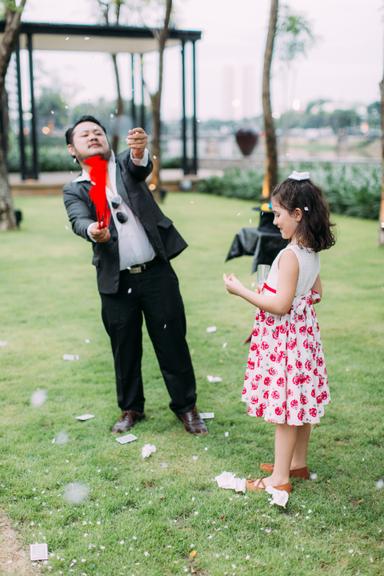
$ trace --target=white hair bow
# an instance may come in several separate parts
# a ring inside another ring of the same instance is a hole
[[[308,172],[302,172],[294,171],[287,177],[290,179],[292,179],[298,181],[306,180],[310,179],[310,173]]]

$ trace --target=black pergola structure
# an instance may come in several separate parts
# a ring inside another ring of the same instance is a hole
[[[18,104],[20,171],[22,180],[29,178],[38,179],[39,172],[35,99],[33,54],[35,50],[85,52],[102,52],[112,54],[131,53],[131,114],[133,123],[145,124],[143,61],[144,54],[157,51],[156,29],[122,26],[70,24],[59,24],[36,22],[22,22],[15,51]],[[197,102],[196,79],[196,42],[201,39],[201,31],[170,29],[166,47],[179,46],[181,58],[181,106],[182,110],[181,127],[182,153],[182,167],[184,174],[196,174],[198,169],[197,142]],[[26,137],[24,129],[24,115],[22,93],[22,75],[20,53],[22,49],[27,49],[30,86],[30,104],[31,124],[30,141],[32,153],[30,163],[27,162],[26,149]],[[191,125],[192,137],[192,155],[188,156],[187,90],[186,76],[187,72],[186,59],[186,44],[192,44],[192,65],[190,86],[192,91],[192,121]],[[135,63],[139,58],[141,84],[140,91],[140,102],[135,101]],[[0,35],[4,30],[4,22],[0,22]]]

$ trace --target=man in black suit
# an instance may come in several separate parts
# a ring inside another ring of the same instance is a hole
[[[117,433],[125,432],[144,417],[144,394],[141,370],[142,348],[142,326],[143,314],[171,400],[170,407],[183,423],[186,430],[193,434],[207,434],[207,429],[196,409],[196,383],[186,338],[186,319],[177,277],[169,261],[188,246],[170,220],[163,214],[146,185],[145,180],[152,170],[147,147],[147,135],[141,127],[130,130],[127,139],[128,149],[115,158],[110,148],[105,129],[95,117],[83,115],[66,133],[67,148],[71,156],[77,160],[82,169],[81,175],[63,188],[64,202],[74,232],[92,243],[93,263],[96,267],[98,288],[101,298],[103,323],[110,338],[114,360],[118,404],[123,413],[111,430]],[[89,197],[91,184],[88,167],[84,161],[97,154],[108,161],[106,194],[111,212],[110,226],[99,229],[94,206]]]

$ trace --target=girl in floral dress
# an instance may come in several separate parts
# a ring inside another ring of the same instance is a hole
[[[291,491],[290,477],[308,478],[307,451],[312,425],[318,423],[329,400],[328,380],[314,303],[321,299],[322,291],[319,273],[319,252],[334,245],[335,240],[331,230],[328,206],[320,189],[311,182],[308,172],[295,172],[273,190],[271,199],[275,225],[279,228],[283,238],[291,241],[277,256],[272,265],[266,283],[256,292],[248,289],[232,274],[224,275],[224,282],[228,292],[241,297],[258,308],[251,341],[242,397],[246,403],[248,415],[264,418],[275,425],[275,453],[274,464],[260,464],[261,469],[271,475],[266,477],[247,481],[247,491],[265,490],[268,485],[281,490]]]

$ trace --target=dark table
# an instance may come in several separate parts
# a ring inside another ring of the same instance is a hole
[[[282,238],[280,232],[277,227],[273,225],[274,213],[261,211],[260,214],[260,222],[259,227],[247,227],[243,228],[235,235],[225,261],[244,255],[249,255],[253,256],[252,267],[252,273],[256,272],[258,264],[271,265],[278,253],[286,246],[288,242]]]

